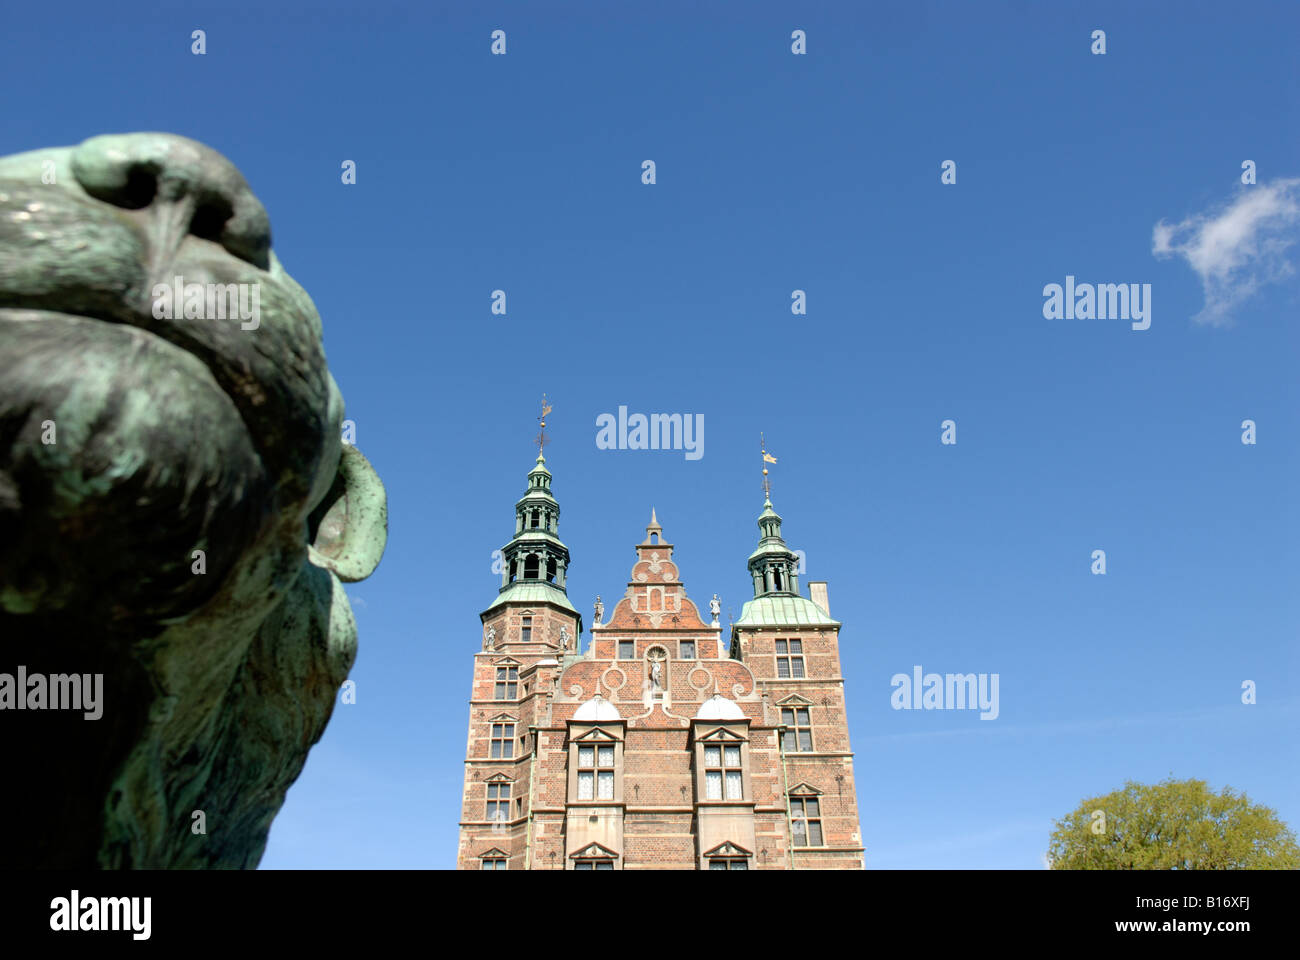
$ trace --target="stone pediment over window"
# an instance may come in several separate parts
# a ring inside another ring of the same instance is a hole
[[[492,660],[491,663],[495,666],[522,666],[522,662],[512,657],[506,656]]]
[[[706,858],[745,858],[752,857],[752,852],[729,841],[727,841],[707,851],[702,855]]]
[[[727,728],[716,728],[708,732],[697,734],[696,741],[713,742],[728,742],[739,743],[747,741],[747,738]]]
[[[485,778],[483,782],[488,783],[502,783],[506,782],[513,783],[514,779],[502,773],[497,773],[492,776]]]
[[[612,743],[621,741],[622,738],[602,728],[595,728],[587,732],[571,739],[574,742],[587,743],[595,741],[606,742]]]
[[[503,713],[498,715],[491,717],[489,722],[515,722],[515,723],[519,722],[519,717],[507,713]]]
[[[509,855],[504,851],[498,848],[493,848],[478,855],[480,859],[508,858]]]
[[[793,796],[820,796],[824,792],[804,782],[801,782],[795,786],[790,788],[789,794]]]
[[[570,859],[618,859],[620,855],[616,852],[605,847],[598,843],[593,842],[582,848],[570,855]]]
[[[792,694],[777,702],[777,706],[786,707],[809,707],[815,705],[811,700],[797,694]]]

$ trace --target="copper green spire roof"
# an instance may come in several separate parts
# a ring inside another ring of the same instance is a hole
[[[769,496],[757,521],[761,536],[757,548],[748,558],[747,565],[753,581],[754,598],[744,604],[740,618],[734,622],[732,627],[839,625],[823,609],[799,593],[798,574],[799,556],[789,549],[782,536],[781,527],[782,519],[773,507]]]
[[[790,551],[782,537],[781,530],[782,519],[773,508],[768,498],[758,519],[761,536],[758,546],[748,559],[748,567],[755,580],[755,597],[771,593],[798,594],[797,572],[798,556]]]
[[[504,562],[501,587],[498,597],[489,610],[508,602],[532,603],[550,602],[577,614],[567,597],[565,585],[570,558],[568,548],[558,537],[559,506],[551,492],[552,475],[545,465],[545,457],[539,452],[534,468],[528,473],[528,488],[515,505],[516,519],[515,537],[502,548]]]

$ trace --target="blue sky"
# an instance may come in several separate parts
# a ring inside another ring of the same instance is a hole
[[[758,539],[760,430],[775,454],[773,500],[838,620],[867,862],[873,868],[1041,868],[1053,819],[1129,780],[1196,777],[1244,791],[1300,828],[1300,715],[1297,323],[1295,180],[1300,174],[1294,44],[1300,17],[1294,4],[956,4],[597,3],[92,5],[8,9],[0,72],[9,91],[0,153],[76,143],[97,133],[163,129],[204,141],[236,162],[270,213],[278,257],[315,300],[349,419],[389,490],[390,542],[377,573],[351,589],[360,632],[356,705],[340,706],[274,825],[262,867],[446,867],[454,864],[471,671],[482,611],[497,593],[491,553],[511,536],[543,390],[553,401],[548,458],[572,560],[568,592],[589,624],[594,595],[619,596],[653,505],[697,601],[718,593],[735,615],[751,593],[744,560]],[[927,671],[998,673],[1001,713],[892,710],[890,678],[919,664]],[[705,453],[597,450],[595,418],[618,410],[703,414]],[[1044,285],[1078,282],[1152,284],[1152,322],[1043,319]],[[1152,255],[1159,223],[1175,228],[1170,256]],[[1230,308],[1206,323],[1206,283]],[[1264,214],[1241,206],[1247,191],[1271,191]],[[207,55],[189,53],[191,30],[207,31]],[[808,55],[791,55],[792,29],[807,31]],[[507,291],[507,316],[490,314],[492,290]],[[495,28],[507,31],[507,55],[488,53]],[[791,315],[792,290],[807,291],[807,316]],[[952,418],[958,443],[940,444],[940,421]],[[1090,573],[1093,550],[1106,550],[1107,575]],[[340,184],[342,161],[357,162],[357,184]],[[1242,681],[1256,681],[1258,703],[1241,704]],[[1096,28],[1106,30],[1107,54],[1089,53]],[[1257,164],[1257,185],[1240,184],[1245,159]],[[939,182],[946,159],[957,162],[956,185]],[[1257,422],[1258,443],[1240,442],[1246,418]],[[656,184],[640,182],[645,159],[656,161]]]

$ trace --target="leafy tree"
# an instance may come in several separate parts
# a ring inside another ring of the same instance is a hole
[[[1176,781],[1172,779],[1150,786],[1128,781],[1123,789],[1085,801],[1073,812],[1055,823],[1047,858],[1052,869],[1300,869],[1300,850],[1295,835],[1271,808],[1252,804],[1244,793],[1235,795],[1227,786],[1217,795],[1201,780]]]

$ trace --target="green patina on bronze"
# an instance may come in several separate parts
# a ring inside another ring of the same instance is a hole
[[[167,134],[125,134],[0,159],[0,673],[104,674],[103,715],[90,721],[77,711],[0,709],[0,738],[8,764],[0,804],[11,830],[2,863],[15,866],[252,867],[261,857],[272,820],[327,722],[356,653],[356,628],[342,583],[369,577],[382,557],[387,535],[386,497],[378,476],[358,450],[339,441],[344,402],[327,367],[317,309],[272,253],[268,216],[234,165],[200,143]],[[254,329],[236,319],[155,317],[155,285],[186,284],[257,284],[261,315]],[[203,551],[205,572],[196,573],[196,551]],[[201,810],[207,833],[194,832]]]

